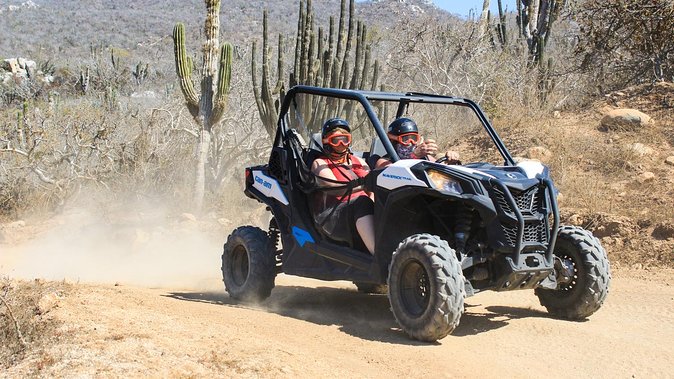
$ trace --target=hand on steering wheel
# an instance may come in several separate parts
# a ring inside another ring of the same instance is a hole
[[[460,165],[462,164],[459,158],[459,154],[457,152],[451,151],[447,151],[444,156],[436,160],[436,164],[437,163],[452,165]]]

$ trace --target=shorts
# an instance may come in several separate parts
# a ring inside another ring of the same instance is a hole
[[[353,236],[357,236],[355,225],[357,220],[365,216],[374,214],[374,204],[371,198],[367,196],[359,196],[352,199],[348,202],[339,203],[336,207],[328,207],[318,214],[315,218],[315,222],[320,230],[331,239],[350,243],[354,241]]]

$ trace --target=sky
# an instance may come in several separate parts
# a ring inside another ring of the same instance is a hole
[[[476,14],[478,14],[482,11],[483,0],[433,0],[436,5],[441,8],[453,13],[465,16],[469,14],[470,10],[474,9]],[[503,7],[511,11],[515,9],[516,0],[502,0]],[[493,15],[498,11],[497,0],[491,0],[490,5]]]

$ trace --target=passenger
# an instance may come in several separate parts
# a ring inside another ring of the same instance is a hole
[[[436,142],[432,139],[425,140],[419,134],[417,125],[411,118],[398,118],[391,123],[388,127],[387,134],[400,159],[424,159],[433,162],[439,159],[435,157],[438,149]],[[460,164],[460,158],[458,153],[454,151],[447,151],[444,156],[446,164]],[[391,164],[391,160],[386,155],[377,160],[376,164],[376,168],[381,168]]]
[[[369,253],[374,255],[374,203],[370,195],[359,186],[354,188],[344,188],[320,191],[314,210],[315,221],[324,232],[333,239],[349,241],[353,224]],[[318,158],[313,162],[311,170],[318,178],[318,184],[327,187],[342,187],[346,184],[365,177],[369,172],[369,168],[364,160],[350,153],[351,136],[349,124],[346,120],[339,118],[333,118],[326,121],[322,128],[322,140],[324,155]]]

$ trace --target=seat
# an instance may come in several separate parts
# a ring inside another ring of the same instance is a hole
[[[382,157],[388,155],[383,144],[379,138],[375,136],[372,141],[369,155],[366,160],[368,165],[371,169],[374,169],[378,160]]]

